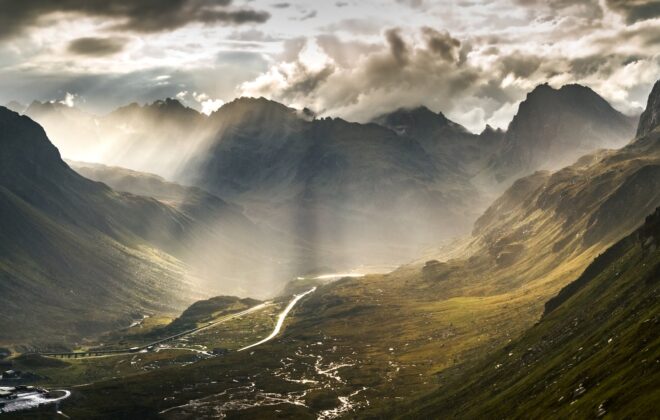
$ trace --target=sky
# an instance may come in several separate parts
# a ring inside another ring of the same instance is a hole
[[[32,100],[57,101],[101,115],[129,102],[146,103],[172,96],[207,114],[238,96],[263,96],[297,108],[307,107],[322,115],[363,122],[398,108],[425,105],[476,132],[489,125],[506,128],[524,96],[541,82],[557,87],[576,82],[591,87],[620,111],[632,115],[641,112],[653,84],[660,74],[660,0],[287,0],[0,0],[0,105],[15,100],[28,105]]]

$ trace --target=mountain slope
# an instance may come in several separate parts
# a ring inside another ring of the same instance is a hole
[[[653,362],[660,354],[660,342],[657,335],[660,262],[658,243],[660,236],[660,209],[653,210],[660,202],[660,172],[657,165],[660,152],[660,128],[642,117],[638,137],[623,149],[582,158],[577,164],[553,174],[539,173],[518,181],[477,223],[474,231],[506,232],[509,238],[539,235],[534,225],[545,220],[544,231],[558,230],[566,236],[551,247],[563,265],[571,260],[560,255],[581,253],[595,257],[578,278],[559,290],[557,295],[546,301],[542,319],[520,337],[500,350],[444,372],[439,376],[440,388],[412,405],[397,410],[403,416],[477,418],[485,416],[520,418],[548,416],[567,417],[601,417],[609,413],[617,417],[645,418],[653,414],[657,404],[658,370]],[[659,81],[650,95],[645,117],[658,113]],[[595,255],[590,251],[611,243],[642,223],[642,227]],[[542,215],[546,213],[565,222],[554,229]],[[521,221],[518,216],[522,208],[528,208],[527,217]],[[515,255],[511,264],[531,256]],[[640,212],[653,213],[642,222]],[[622,173],[626,178],[612,183]],[[534,202],[543,212],[534,211]],[[510,229],[517,224],[522,231]]]
[[[245,216],[241,207],[226,201],[197,187],[191,187],[169,182],[156,175],[97,164],[71,162],[72,167],[81,174],[91,179],[105,183],[115,190],[154,198],[172,208],[190,220],[191,224],[179,239],[182,249],[173,250],[174,255],[189,265],[190,270],[196,274],[200,283],[212,293],[226,293],[267,298],[278,292],[290,279],[316,267],[312,251],[297,238],[288,235],[280,230],[257,225]]]
[[[66,145],[64,155],[72,159],[101,162],[154,173],[183,184],[194,185],[243,206],[249,218],[317,250],[312,266],[330,266],[347,269],[366,263],[371,265],[401,263],[438,244],[467,233],[476,218],[513,178],[540,168],[554,169],[570,163],[579,156],[603,147],[620,146],[632,135],[632,123],[591,90],[580,86],[567,86],[558,90],[542,85],[529,94],[506,133],[489,129],[477,136],[427,108],[402,109],[376,119],[377,124],[356,124],[337,119],[316,119],[308,112],[298,111],[265,99],[242,98],[226,104],[208,118],[170,99],[143,106],[131,104],[103,117],[88,116],[59,104],[40,104],[54,111],[49,118],[35,103],[27,113],[40,119],[59,144]],[[81,121],[70,122],[75,113]]]
[[[660,284],[660,208],[638,230],[620,241],[595,260],[580,278],[566,287],[546,304],[546,310],[541,321],[522,336],[474,368],[460,373],[460,380],[456,381],[457,372],[446,373],[441,380],[442,391],[417,402],[423,407],[414,408],[405,417],[479,418],[485,416],[516,418],[543,417],[550,413],[557,417],[578,417],[589,418],[609,415],[615,418],[649,418],[656,414],[660,376],[656,361],[660,356],[660,337],[657,332],[660,321]]]
[[[59,153],[36,123],[4,108],[0,108],[0,172],[1,219],[0,263],[2,314],[4,328],[0,329],[0,341],[29,340],[33,342],[48,342],[56,338],[70,341],[84,334],[91,334],[129,321],[132,315],[144,310],[171,310],[182,307],[194,297],[183,276],[184,266],[174,258],[154,248],[155,243],[174,243],[190,221],[172,209],[154,200],[115,192],[103,184],[92,182],[76,174],[60,158]]]

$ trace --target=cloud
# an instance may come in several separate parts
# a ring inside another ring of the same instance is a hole
[[[655,80],[660,68],[660,52],[648,44],[659,35],[650,21],[632,28],[574,27],[568,38],[561,38],[567,31],[555,22],[549,23],[550,33],[513,36],[503,32],[497,38],[489,37],[460,39],[447,31],[424,27],[412,33],[395,27],[385,31],[381,43],[343,41],[340,37],[326,34],[307,40],[301,39],[292,44],[268,70],[253,80],[239,86],[237,94],[251,96],[264,96],[298,108],[309,107],[322,116],[338,116],[355,121],[368,121],[378,115],[400,107],[427,106],[435,111],[440,111],[476,132],[481,131],[486,123],[499,127],[506,127],[521,100],[538,84],[549,82],[556,87],[570,83],[582,83],[593,88],[622,111],[634,114]],[[553,39],[539,46],[537,39]],[[574,33],[584,33],[581,38],[573,39]],[[584,25],[595,25],[585,18]]]
[[[10,0],[0,0],[0,38],[6,38],[17,34],[32,26],[38,25],[48,17],[56,13],[69,13],[114,20],[113,29],[141,32],[158,32],[176,29],[192,23],[237,25],[247,23],[262,23],[270,19],[270,14],[263,11],[230,7],[232,0],[112,0],[62,0],[58,1],[44,0],[18,1]]]
[[[324,26],[319,29],[325,32],[332,33],[339,31],[348,32],[346,33],[361,35],[366,35],[379,34],[384,24],[378,20],[371,18],[372,19],[364,18],[349,18]]]
[[[639,21],[660,17],[660,2],[656,0],[607,0],[606,3],[610,9],[624,15],[628,23],[633,23]]]
[[[303,21],[315,18],[316,17],[318,12],[316,10],[313,10],[306,12],[300,17],[295,20]]]
[[[227,38],[231,40],[241,41],[256,42],[275,42],[281,40],[262,31],[255,29],[248,29],[241,31],[236,31],[229,35]]]
[[[275,8],[282,9],[288,8],[292,5],[289,3],[283,2],[281,3],[276,3],[271,6]]]
[[[366,47],[362,54],[349,63],[343,60],[335,60],[331,55],[333,50],[318,46],[331,41],[335,50],[341,50],[338,38],[327,37],[308,42],[293,61],[279,63],[253,81],[240,86],[238,93],[249,96],[266,96],[300,108],[307,106],[326,115],[343,116],[353,120],[365,121],[381,113],[398,107],[419,105],[422,100],[436,108],[450,109],[454,103],[461,100],[461,94],[473,89],[480,79],[479,73],[474,69],[464,67],[459,63],[457,50],[461,44],[447,33],[423,30],[424,41],[407,40],[400,29],[394,28],[384,32],[385,42],[376,50]]]
[[[452,37],[447,31],[441,32],[429,27],[422,28],[422,32],[426,40],[428,49],[438,54],[446,60],[449,61],[458,61],[461,43],[458,39]]]
[[[566,11],[568,8],[574,15],[578,16],[589,17],[593,19],[603,17],[603,7],[623,16],[628,24],[632,23],[660,17],[660,2],[657,0],[606,0],[602,1],[596,0],[515,0],[520,4],[533,7],[543,7],[553,11]]]
[[[199,110],[206,115],[210,115],[221,107],[225,102],[220,99],[211,98],[207,93],[190,92],[186,90],[178,93],[175,96],[178,100]]]
[[[385,36],[390,49],[392,55],[398,64],[402,66],[406,64],[408,60],[408,53],[409,55],[408,47],[406,43],[401,36],[401,32],[400,29],[390,29],[385,32]]]
[[[66,91],[65,97],[64,99],[58,102],[59,103],[66,106],[70,108],[72,108],[75,106],[76,96],[78,96],[71,93],[67,92]]]
[[[396,0],[396,2],[410,7],[413,8],[420,8],[425,5],[425,0]]]
[[[68,50],[73,53],[81,55],[96,56],[106,56],[115,54],[123,50],[128,41],[126,38],[118,37],[105,38],[89,37],[84,37],[73,40],[69,43]]]

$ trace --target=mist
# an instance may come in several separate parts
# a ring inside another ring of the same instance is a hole
[[[170,99],[144,105],[130,104],[102,117],[60,103],[33,103],[25,113],[43,125],[52,142],[83,176],[103,182],[116,190],[151,197],[175,209],[186,223],[152,227],[159,246],[188,266],[187,279],[200,292],[209,296],[222,294],[261,298],[277,296],[293,279],[348,272],[386,271],[470,233],[474,221],[515,178],[537,170],[556,168],[602,146],[622,146],[630,137],[634,120],[618,113],[592,91],[578,92],[591,97],[587,102],[609,116],[601,129],[595,121],[573,118],[571,108],[556,117],[568,122],[556,130],[543,132],[544,140],[527,128],[539,101],[570,101],[576,88],[557,90],[543,85],[529,94],[507,131],[486,130],[479,136],[425,108],[398,110],[377,120],[378,124],[359,124],[331,118],[316,119],[310,110],[301,111],[261,98],[239,98],[207,116]],[[532,141],[553,148],[536,147],[533,154],[527,150]]]

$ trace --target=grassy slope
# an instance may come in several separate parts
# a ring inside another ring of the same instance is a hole
[[[657,210],[641,229],[618,243],[595,262],[586,273],[573,284],[581,287],[569,288],[553,310],[545,314],[541,321],[518,339],[482,362],[456,377],[456,372],[443,376],[441,390],[418,402],[405,416],[474,418],[493,417],[522,418],[539,418],[550,414],[559,418],[576,417],[587,418],[608,413],[614,418],[650,418],[657,413],[660,384],[660,337],[657,333],[660,320],[660,249],[660,210]]]
[[[3,216],[0,220],[0,248],[2,257],[0,261],[0,300],[2,304],[1,314],[6,328],[0,329],[0,341],[41,343],[55,341],[64,343],[82,334],[117,328],[130,322],[130,316],[144,310],[172,311],[184,304],[187,293],[181,280],[184,269],[180,262],[143,244],[117,241],[99,232],[87,232],[78,227],[59,223],[23,201],[4,188],[0,188],[0,207]]]

